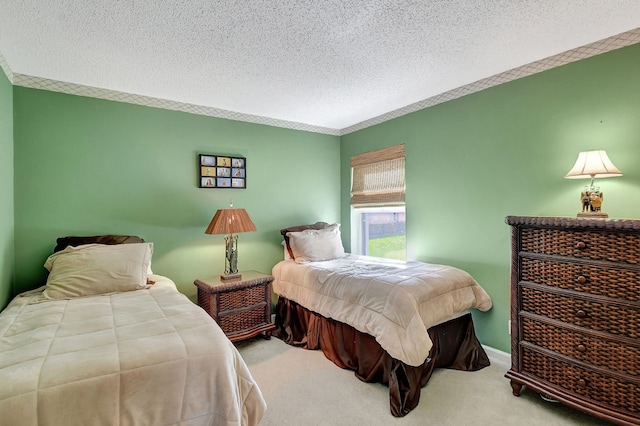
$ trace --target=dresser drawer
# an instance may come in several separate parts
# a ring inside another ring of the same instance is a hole
[[[612,368],[623,373],[635,376],[640,376],[640,347],[634,346],[629,346],[616,342],[592,336],[587,333],[582,333],[527,318],[522,318],[522,339],[528,342],[566,356],[574,358],[583,362],[605,368]]]
[[[563,256],[595,260],[606,260],[614,262],[622,262],[637,265],[640,261],[640,234],[624,234],[617,232],[582,230],[566,230],[538,228],[526,228],[521,230],[520,250],[526,252]]]
[[[640,338],[640,314],[638,310],[617,305],[601,303],[593,300],[583,300],[545,292],[521,286],[522,304],[522,310],[582,327],[637,339]]]
[[[523,371],[536,376],[548,382],[561,387],[567,391],[601,404],[614,408],[619,411],[625,411],[632,415],[640,414],[640,384],[596,373],[592,371],[542,355],[525,347],[522,354]]]
[[[221,292],[219,296],[219,304],[218,309],[220,313],[225,311],[248,307],[266,301],[267,297],[266,293],[267,287],[263,283],[245,288],[240,291],[237,290]]]
[[[579,292],[628,300],[636,302],[640,301],[640,271],[611,267],[604,267],[599,265],[552,261],[522,257],[520,263],[520,280],[526,281]]]

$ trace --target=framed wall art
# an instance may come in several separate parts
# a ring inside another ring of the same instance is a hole
[[[246,189],[246,158],[236,156],[220,155],[198,154],[198,164],[199,174],[198,179],[200,188],[213,188],[222,189],[227,188]]]

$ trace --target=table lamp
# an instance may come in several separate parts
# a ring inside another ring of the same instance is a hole
[[[237,233],[244,232],[252,232],[257,230],[245,209],[234,209],[231,202],[230,209],[218,209],[205,232],[207,234],[225,234],[225,265],[224,274],[220,275],[221,280],[236,280],[241,279],[241,275],[238,271],[237,262],[238,264]]]
[[[604,150],[594,150],[592,151],[580,152],[576,161],[573,167],[564,178],[570,179],[591,178],[590,185],[585,186],[580,196],[582,206],[582,210],[576,215],[580,217],[605,218],[609,217],[606,213],[602,212],[601,207],[603,200],[603,194],[598,186],[594,186],[594,178],[601,178],[622,176],[622,172],[614,166]]]

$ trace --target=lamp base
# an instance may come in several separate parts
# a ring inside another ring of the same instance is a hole
[[[582,218],[608,218],[608,214],[598,211],[600,212],[581,212],[577,213],[577,217]]]
[[[234,274],[224,274],[220,276],[220,279],[223,281],[239,280],[243,277],[242,276],[240,273],[236,273]]]

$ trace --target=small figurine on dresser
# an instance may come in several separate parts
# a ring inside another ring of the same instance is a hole
[[[582,210],[577,215],[577,217],[604,218],[608,218],[608,213],[603,213],[601,209],[603,201],[603,195],[598,186],[585,186],[583,191],[581,193],[580,198],[582,206]]]
[[[601,207],[603,200],[603,193],[599,191],[599,187],[592,188],[586,185],[585,188],[580,197],[582,205],[581,213],[585,213],[589,216],[594,216],[594,212],[595,213],[601,212]]]

